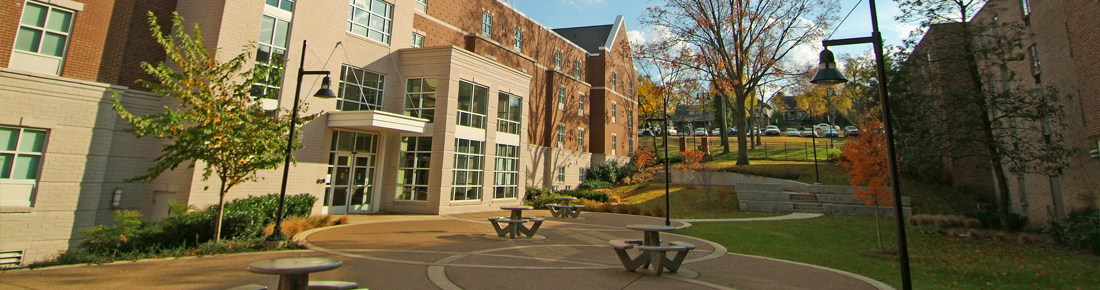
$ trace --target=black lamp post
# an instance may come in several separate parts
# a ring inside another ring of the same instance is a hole
[[[662,122],[665,129],[663,135],[664,151],[665,183],[666,191],[665,195],[666,203],[665,213],[666,213],[665,225],[670,227],[670,211],[671,213],[669,196],[670,188],[670,178],[668,148],[668,121],[669,117],[668,113],[668,96],[663,96],[663,104],[662,119],[647,119],[647,121],[657,121]]]
[[[890,179],[891,180],[898,239],[898,247],[899,265],[902,281],[902,290],[908,290],[912,289],[911,281],[903,211],[899,178],[897,172],[897,163],[890,116],[889,102],[883,50],[883,43],[878,24],[875,0],[869,0],[869,4],[872,23],[872,35],[868,37],[831,40],[824,40],[822,44],[825,48],[820,54],[820,67],[811,82],[816,84],[827,85],[833,85],[847,82],[847,80],[836,67],[835,59],[832,52],[827,49],[829,45],[842,45],[872,43],[875,55],[877,75],[881,102],[882,120],[884,129]]]
[[[813,131],[812,138],[812,142],[814,158],[815,172],[815,180],[814,184],[817,185],[822,185],[823,183],[820,179],[819,171],[818,166],[818,156],[816,150],[816,139],[817,131],[815,128]],[[822,131],[823,135],[825,131]]]
[[[300,92],[304,75],[326,75],[322,81],[321,87],[314,96],[318,98],[326,99],[335,98],[336,94],[330,89],[330,78],[328,77],[329,71],[307,71],[303,70],[306,50],[307,46],[307,42],[303,39],[302,56],[298,70],[294,101],[292,107],[292,114],[287,144],[284,159],[284,169],[281,186],[279,202],[276,219],[272,235],[268,237],[271,240],[281,241],[287,238],[281,231],[281,224],[284,214],[285,199],[287,183],[295,133],[295,126],[298,116],[298,108],[300,97]]]

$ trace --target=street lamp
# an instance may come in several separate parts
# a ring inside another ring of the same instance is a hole
[[[295,133],[295,126],[298,116],[298,106],[300,99],[300,92],[304,75],[325,75],[322,81],[321,88],[313,95],[318,98],[325,99],[335,98],[337,96],[330,88],[331,79],[328,77],[329,71],[304,71],[304,62],[307,45],[307,41],[303,40],[302,53],[300,64],[298,70],[296,86],[293,105],[291,110],[292,114],[287,144],[284,159],[284,166],[278,207],[276,219],[272,235],[268,237],[271,240],[281,241],[287,238],[281,231],[281,224],[284,214],[285,199],[287,183]]]
[[[872,35],[868,37],[828,40],[822,42],[824,49],[820,54],[820,66],[811,83],[823,85],[834,85],[849,81],[836,68],[836,63],[832,52],[828,50],[828,46],[871,43],[875,52],[877,74],[881,104],[882,119],[885,135],[889,172],[891,180],[898,239],[899,266],[902,280],[902,290],[912,290],[903,211],[901,200],[901,194],[899,178],[897,172],[897,163],[890,116],[887,81],[884,65],[883,43],[877,19],[877,12],[874,0],[869,0],[869,5],[872,24]]]

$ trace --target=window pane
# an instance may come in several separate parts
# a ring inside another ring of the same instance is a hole
[[[277,20],[275,28],[274,37],[272,41],[272,44],[278,47],[286,47],[286,38],[287,36],[289,23],[285,21]]]
[[[52,30],[63,32],[68,32],[72,14],[62,10],[54,9],[49,12],[50,16],[46,25],[46,28]]]
[[[60,57],[64,55],[65,44],[66,36],[58,34],[50,33],[45,33],[41,48],[40,53],[53,56]]]
[[[279,0],[266,0],[266,4],[271,6],[278,7],[279,3]]]
[[[43,34],[40,30],[30,29],[24,27],[20,27],[16,40],[15,49],[24,51],[33,52],[38,52],[39,43]]]
[[[407,82],[407,91],[411,93],[414,92],[421,92],[422,90],[422,79],[409,79]]]
[[[19,130],[14,128],[0,128],[0,150],[12,151],[16,150],[17,138]]]
[[[9,178],[13,163],[14,159],[14,154],[0,154],[0,179],[5,178]]]
[[[262,17],[261,30],[259,41],[260,43],[271,44],[272,36],[274,31],[275,23],[274,25],[275,19],[266,15]]]
[[[45,131],[24,130],[19,146],[19,152],[31,152],[42,153],[42,148],[44,144],[45,138]]]
[[[46,19],[47,7],[27,2],[24,10],[21,22],[22,24],[32,26],[39,27],[43,27]]]
[[[21,155],[16,158],[15,164],[12,169],[12,173],[11,177],[14,179],[35,179],[37,176],[39,164],[41,156],[27,155]]]
[[[424,86],[423,91],[426,92],[436,92],[437,83],[437,79],[433,78],[428,78],[430,79],[424,79]]]
[[[418,145],[417,147],[418,151],[431,151],[432,143],[432,139],[429,137],[424,137],[419,139]]]

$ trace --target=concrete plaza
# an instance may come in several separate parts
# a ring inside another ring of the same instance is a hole
[[[31,270],[0,272],[0,289],[223,289],[248,284],[267,285],[274,290],[278,277],[251,273],[246,270],[248,264],[260,260],[291,257],[326,257],[342,260],[343,266],[335,270],[311,274],[310,280],[350,280],[370,289],[770,289],[892,289],[887,285],[855,274],[799,263],[730,253],[718,243],[674,234],[662,234],[662,241],[686,241],[697,246],[689,255],[679,272],[655,276],[647,270],[627,272],[607,242],[614,239],[640,239],[643,233],[625,228],[627,224],[663,224],[663,219],[640,216],[585,212],[579,220],[548,218],[534,239],[510,239],[497,237],[486,217],[508,215],[503,211],[450,216],[378,215],[351,216],[351,224],[314,230],[299,235],[295,238],[306,243],[308,250],[252,253],[191,258],[147,260],[96,265],[65,266]],[[549,215],[545,210],[526,211],[524,215]],[[691,226],[683,222],[673,222],[673,226]]]

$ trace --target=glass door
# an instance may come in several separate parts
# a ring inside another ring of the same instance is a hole
[[[326,190],[325,205],[328,214],[339,214],[369,212],[378,210],[371,207],[376,163],[377,135],[364,133],[334,131],[334,136],[329,161],[329,182]]]

